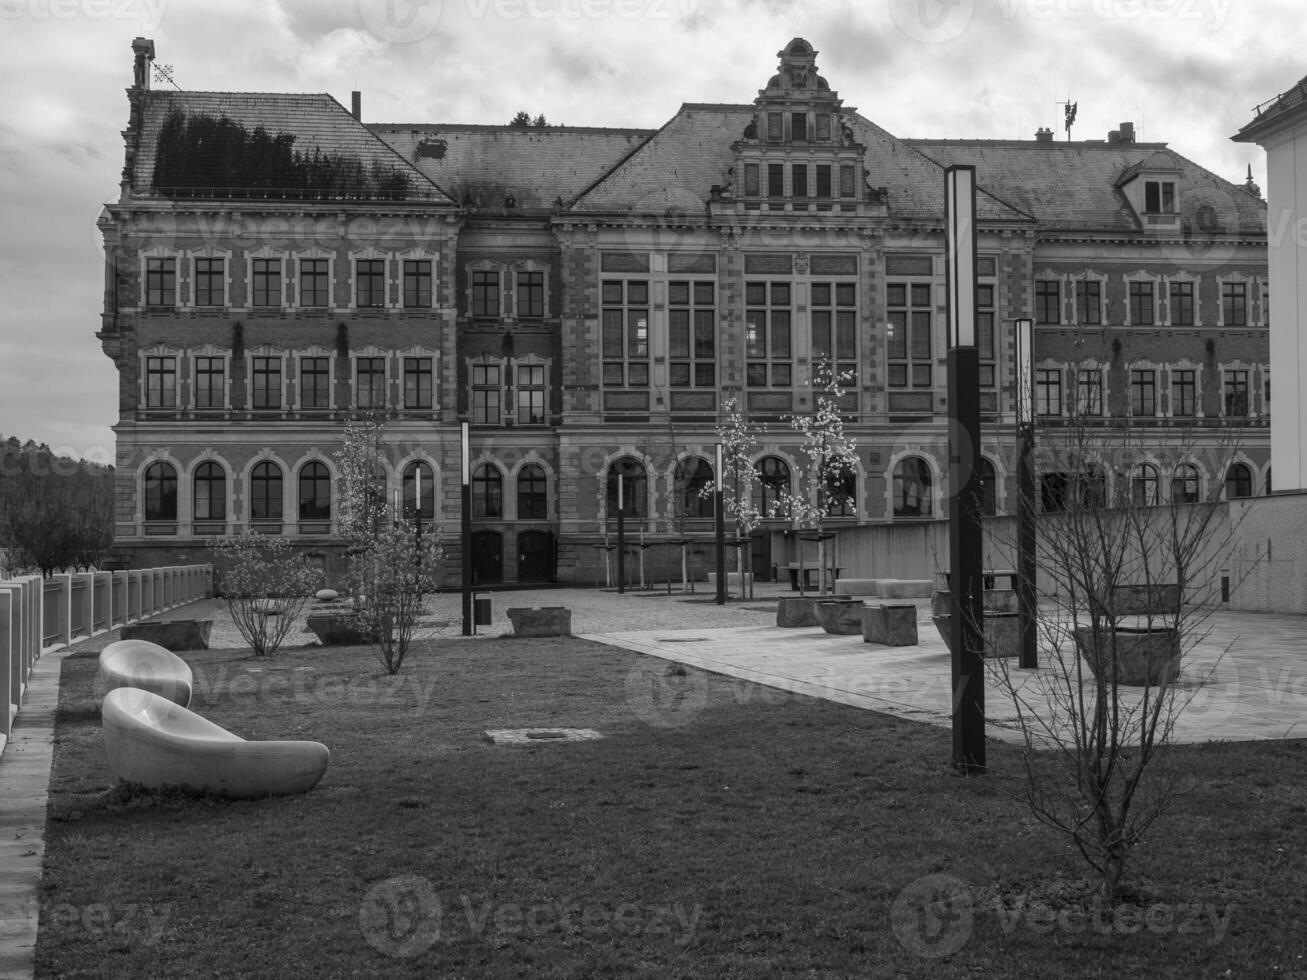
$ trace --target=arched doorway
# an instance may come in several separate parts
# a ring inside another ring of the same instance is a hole
[[[481,530],[472,534],[472,585],[482,585],[499,584],[503,582],[502,535],[499,531]]]

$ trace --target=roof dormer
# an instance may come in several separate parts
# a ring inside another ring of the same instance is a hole
[[[1178,228],[1180,222],[1179,191],[1181,171],[1178,161],[1166,150],[1157,150],[1146,159],[1127,167],[1115,183],[1134,211],[1142,227],[1146,229],[1171,230]]]

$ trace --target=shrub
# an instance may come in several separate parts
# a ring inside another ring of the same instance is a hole
[[[215,539],[213,549],[215,584],[217,591],[225,600],[234,624],[256,656],[271,655],[284,641],[311,593],[319,587],[320,573],[285,538],[270,535],[243,534],[231,538]]]

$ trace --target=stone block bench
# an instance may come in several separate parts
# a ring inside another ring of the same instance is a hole
[[[862,631],[862,612],[863,604],[850,597],[828,597],[816,599],[814,605],[819,623],[825,632],[834,635],[856,635]]]
[[[913,604],[885,604],[865,603],[862,612],[862,633],[864,642],[892,646],[916,646],[919,641],[917,627],[917,607]]]
[[[513,635],[523,637],[571,636],[571,613],[566,606],[532,608],[511,608],[507,610],[507,615],[513,627]]]

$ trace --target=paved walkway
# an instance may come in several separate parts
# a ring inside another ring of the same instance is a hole
[[[864,643],[860,636],[831,636],[816,628],[782,630],[775,627],[775,598],[789,591],[775,586],[759,586],[754,598],[717,607],[703,587],[696,596],[650,589],[621,595],[591,588],[491,593],[494,621],[478,634],[492,637],[511,631],[504,610],[518,606],[564,605],[573,611],[573,631],[586,638],[745,680],[946,727],[950,725],[950,664],[947,650],[931,623],[925,602],[919,610],[919,646],[892,649]],[[1175,737],[1182,742],[1307,737],[1307,616],[1219,612],[1209,621],[1210,635],[1190,654],[1182,686],[1189,702],[1176,723]],[[31,978],[39,912],[39,890],[60,667],[66,652],[46,653],[37,663],[11,739],[0,756],[0,978]],[[1002,665],[989,663],[987,705],[990,737],[1018,740],[1013,703],[999,691]],[[454,638],[461,634],[461,601],[458,594],[435,596],[424,619],[421,635]],[[215,616],[213,647],[240,646],[218,603],[208,600],[172,614]],[[1053,671],[1046,667],[1034,672],[1013,669],[1014,687],[1033,702],[1043,697]],[[106,634],[88,642],[98,648],[117,634]]]

